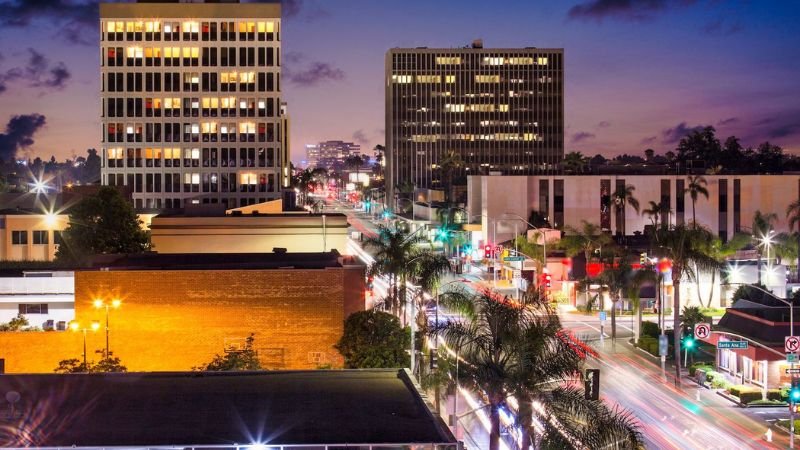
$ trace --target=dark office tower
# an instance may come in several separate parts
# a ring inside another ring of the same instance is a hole
[[[464,176],[495,173],[518,175],[545,173],[555,168],[564,155],[564,101],[563,92],[564,64],[563,49],[485,49],[479,40],[470,47],[447,49],[390,49],[386,55],[386,113],[387,189],[391,200],[398,186],[412,184],[418,188],[446,188],[447,180],[452,178],[455,184],[464,184]],[[439,165],[452,151],[464,164],[448,174]]]
[[[101,61],[102,184],[125,187],[131,190],[137,211],[181,208],[190,203],[215,203],[235,207],[281,198],[281,181],[280,5],[276,3],[200,2],[141,2],[135,3],[109,3],[100,5]]]

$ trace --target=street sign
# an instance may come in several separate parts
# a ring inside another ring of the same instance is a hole
[[[800,337],[796,336],[785,336],[785,353],[794,353],[800,350]]]
[[[786,374],[800,374],[800,368],[789,368],[785,369],[785,371]]]
[[[696,338],[701,339],[705,339],[710,336],[711,332],[710,324],[706,323],[697,323],[694,328],[694,334]]]
[[[513,273],[513,278],[516,279],[521,279],[522,277],[521,270],[514,270]]]
[[[606,312],[604,311],[600,311],[599,314],[599,319],[601,322],[605,322],[606,320]]]
[[[659,338],[659,356],[666,356],[668,352],[668,340],[666,335],[660,335]]]
[[[522,256],[507,256],[502,259],[505,261],[524,261],[526,257]]]
[[[796,362],[798,362],[798,355],[793,353],[787,353],[786,358],[787,362],[791,363]]]
[[[718,349],[747,349],[749,345],[747,341],[720,341],[716,344]]]

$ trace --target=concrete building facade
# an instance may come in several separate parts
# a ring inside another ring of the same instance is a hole
[[[335,140],[330,141],[326,141],[313,145],[306,145],[306,160],[309,168],[322,168],[339,171],[345,169],[345,159],[353,155],[361,156],[361,148],[359,144]]]
[[[429,49],[425,48],[397,48],[388,50],[385,61],[387,185],[390,200],[398,186],[409,182],[418,188],[442,188],[448,181],[440,166],[442,159],[452,152],[460,157],[464,166],[453,171],[452,177],[495,172],[522,175],[545,173],[553,168],[563,159],[564,149],[564,58],[563,49],[524,48],[520,49],[484,49],[481,42],[477,42],[470,48]]]
[[[281,28],[280,3],[196,2],[141,2],[104,4],[100,5],[101,59],[102,184],[130,187],[137,210],[180,209],[189,199],[200,198],[203,203],[222,203],[229,207],[242,206],[280,197],[283,165],[280,86]]]

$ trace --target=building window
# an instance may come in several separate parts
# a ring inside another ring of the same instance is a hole
[[[680,225],[684,224],[685,218],[685,180],[676,180],[675,194],[676,196],[676,224]]]
[[[403,84],[411,84],[413,79],[411,75],[392,75],[392,80],[394,83]]]
[[[500,76],[498,75],[475,75],[475,82],[480,84],[487,83],[499,83],[500,81]]]
[[[32,232],[33,236],[33,245],[44,245],[49,243],[48,234],[48,230],[35,230]]]
[[[610,231],[611,227],[611,179],[602,179],[600,182],[600,226],[603,231]]]
[[[734,233],[738,233],[741,232],[741,179],[734,179],[733,186],[733,214],[733,221]]]
[[[727,180],[721,179],[719,182],[719,200],[718,227],[719,231],[718,235],[723,242],[727,242],[728,203],[728,184]]]
[[[23,230],[19,231],[12,231],[12,245],[27,245],[28,241],[28,235],[27,230]]]
[[[18,309],[18,314],[48,314],[48,304],[19,304]]]
[[[439,65],[457,65],[461,64],[461,57],[456,56],[454,57],[436,57],[436,64]]]

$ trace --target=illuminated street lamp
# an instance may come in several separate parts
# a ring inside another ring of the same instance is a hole
[[[118,309],[121,304],[121,299],[116,298],[107,303],[101,299],[94,299],[93,304],[96,309],[100,309],[105,308],[106,317],[105,326],[106,341],[105,358],[110,358],[109,339],[109,314],[110,308]]]
[[[71,321],[69,325],[70,329],[75,332],[81,331],[83,335],[83,368],[85,372],[88,368],[87,363],[87,348],[86,335],[89,330],[95,332],[99,329],[100,325],[98,321],[92,321],[90,327],[90,328],[81,327],[80,323],[76,321]]]

